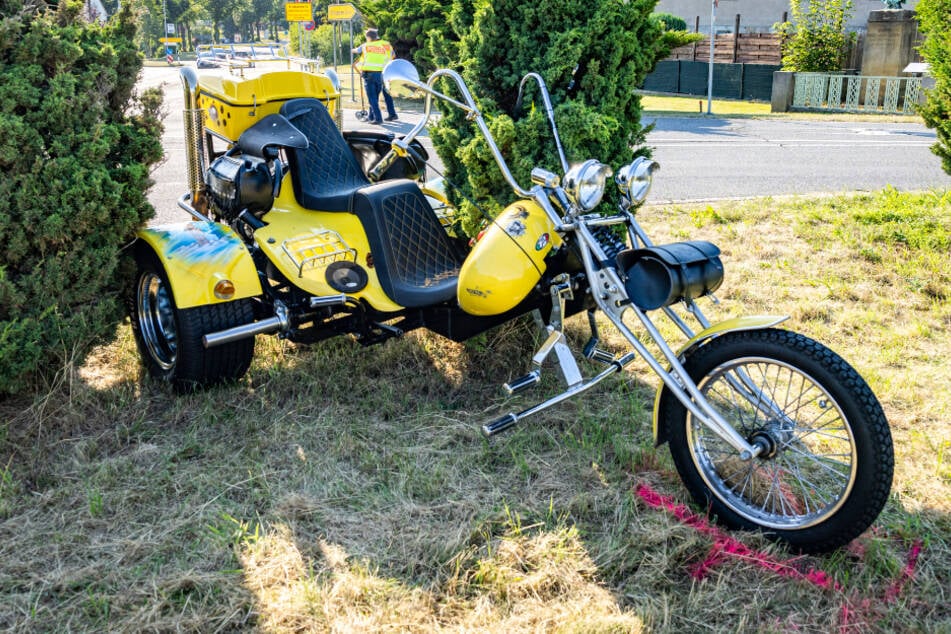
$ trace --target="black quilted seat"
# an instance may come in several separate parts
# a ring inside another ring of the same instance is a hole
[[[296,200],[305,208],[326,211],[350,211],[350,202],[355,191],[370,184],[326,108],[320,101],[314,98],[301,98],[287,101],[279,111],[306,136],[310,143],[307,149],[286,148]]]
[[[454,300],[459,271],[463,258],[449,238],[416,183],[405,179],[392,179],[371,185],[324,105],[318,99],[302,98],[288,101],[280,110],[307,138],[310,142],[306,149],[286,148],[296,199],[305,208],[324,211],[350,212],[357,215],[366,232],[375,269],[384,292],[395,302],[409,309]]]
[[[463,259],[452,243],[417,185],[409,180],[397,179],[362,188],[354,196],[353,209],[366,230],[377,273],[384,291],[397,303],[406,307],[420,307],[455,299],[459,270]]]

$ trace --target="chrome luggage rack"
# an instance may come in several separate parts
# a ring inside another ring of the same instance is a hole
[[[336,261],[356,261],[356,251],[348,246],[337,232],[330,230],[322,231],[313,231],[285,240],[282,244],[282,249],[298,270],[298,276],[302,277],[305,270],[323,268]]]

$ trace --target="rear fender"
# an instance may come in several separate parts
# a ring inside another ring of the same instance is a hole
[[[711,326],[698,333],[685,343],[677,352],[677,356],[682,362],[696,349],[714,338],[729,332],[762,329],[772,327],[787,320],[789,316],[749,316],[729,319]],[[667,400],[676,398],[663,382],[656,394],[653,411],[653,436],[656,447],[668,441],[662,430],[659,419]]]
[[[213,222],[195,221],[154,226],[140,230],[137,235],[141,245],[147,245],[158,257],[168,277],[177,308],[184,308],[221,303],[262,294],[262,287],[250,253],[238,235],[226,225]],[[234,294],[227,297],[216,296],[215,290],[216,284],[227,279],[233,284]]]

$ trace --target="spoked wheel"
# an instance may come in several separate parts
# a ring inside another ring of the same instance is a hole
[[[694,499],[725,525],[741,529],[759,529],[806,552],[827,551],[848,543],[871,525],[888,499],[893,471],[893,450],[890,432],[882,408],[862,377],[838,355],[811,339],[789,331],[768,329],[727,333],[700,347],[686,359],[685,368],[710,403],[747,441],[764,449],[756,459],[742,461],[736,450],[691,415],[675,398],[665,398],[661,414],[675,465]]]
[[[135,283],[130,299],[130,313],[133,332],[145,367],[152,377],[172,384],[177,391],[183,392],[241,378],[249,367],[254,349],[254,339],[250,338],[210,348],[204,348],[202,337],[206,334],[251,322],[253,318],[253,307],[249,299],[183,309],[177,308],[167,276],[157,257],[150,251],[143,249],[137,257],[138,267]]]

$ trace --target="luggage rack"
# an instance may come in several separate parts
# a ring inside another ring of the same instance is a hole
[[[348,246],[337,232],[329,230],[309,232],[286,240],[282,244],[283,251],[297,268],[299,277],[303,277],[303,271],[325,267],[336,261],[356,261],[356,251]]]

